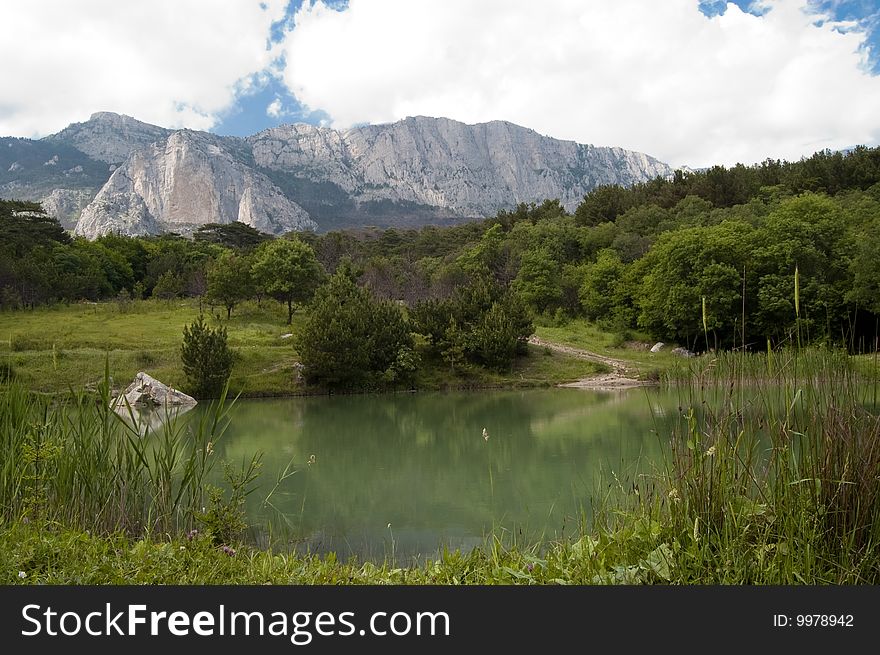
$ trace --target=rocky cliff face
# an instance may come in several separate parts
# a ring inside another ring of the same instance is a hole
[[[73,123],[61,131],[43,140],[52,143],[61,143],[73,146],[93,159],[117,165],[124,161],[132,151],[148,146],[155,142],[168,136],[172,131],[142,122],[131,117],[110,112],[98,112],[93,114],[87,122]]]
[[[256,165],[316,181],[329,181],[353,196],[356,203],[391,200],[445,208],[453,214],[472,217],[489,215],[522,202],[537,202],[558,197],[569,210],[573,210],[588,191],[603,183],[628,185],[673,173],[669,166],[646,155],[617,148],[604,148],[553,139],[516,125],[498,121],[473,126],[442,118],[413,117],[391,124],[356,128],[342,132],[304,125],[286,126],[270,129],[248,138]]]
[[[519,204],[557,198],[571,211],[598,184],[628,185],[673,173],[668,165],[641,153],[553,139],[501,120],[472,126],[444,118],[412,117],[392,124],[361,127],[340,131],[300,124],[276,127],[242,139],[186,130],[173,131],[105,111],[42,140],[0,139],[0,197],[43,201],[46,209],[78,234],[92,238],[108,232],[143,234],[170,231],[187,234],[205,223],[242,221],[262,231],[277,234],[293,230],[395,225],[408,227],[491,215]]]
[[[72,124],[60,132],[40,140],[18,139],[0,139],[0,197],[41,202],[48,213],[58,219],[65,228],[73,229],[85,208],[108,180],[113,170],[135,150],[149,145],[168,136],[172,131],[138,121],[130,117],[107,112],[100,112],[92,115],[88,121]]]
[[[58,219],[64,227],[71,229],[75,226],[81,211],[93,198],[110,176],[109,164],[95,160],[73,147],[63,143],[10,138],[0,138],[0,197],[23,200],[42,202],[47,211]]]
[[[75,230],[77,234],[92,238],[110,232],[129,234],[154,234],[166,230],[188,235],[200,226],[209,223],[243,222],[263,232],[281,234],[290,231],[312,229],[318,227],[300,206],[287,198],[267,178],[236,159],[225,146],[228,139],[204,133],[182,130],[153,145],[133,152],[113,173],[107,183],[83,212]]]
[[[45,198],[38,199],[47,213],[57,219],[65,229],[73,230],[78,222],[83,210],[89,205],[95,194],[93,190],[87,189],[74,189],[56,188]]]

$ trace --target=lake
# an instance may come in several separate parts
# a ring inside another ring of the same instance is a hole
[[[625,486],[636,475],[662,465],[674,421],[679,420],[678,396],[673,392],[644,388],[611,392],[564,389],[335,396],[238,401],[227,431],[214,448],[216,456],[238,464],[256,452],[263,452],[261,487],[248,498],[247,510],[250,523],[258,527],[257,541],[267,538],[266,525],[271,520],[273,537],[282,535],[294,541],[299,552],[335,552],[343,560],[353,555],[377,561],[389,557],[402,562],[433,557],[444,547],[467,550],[484,543],[488,534],[500,535],[509,542],[530,543],[576,533],[591,511],[589,500],[618,477]],[[275,486],[283,471],[294,472]]]

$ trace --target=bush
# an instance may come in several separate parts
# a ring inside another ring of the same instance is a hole
[[[169,301],[177,298],[183,294],[183,281],[179,275],[171,271],[167,271],[159,277],[152,291],[152,297]]]
[[[495,303],[485,315],[483,320],[473,331],[474,348],[477,356],[488,367],[501,371],[509,369],[515,357],[519,342],[516,327],[512,319],[500,304]]]
[[[400,307],[393,302],[376,300],[366,289],[358,287],[346,271],[342,270],[333,276],[316,294],[304,328],[296,341],[306,379],[310,382],[322,384],[329,388],[349,389],[371,387],[381,382],[406,384],[411,381],[418,362],[413,352],[413,343],[408,323]]]
[[[204,324],[204,318],[201,314],[191,326],[185,326],[181,351],[181,357],[187,381],[189,393],[198,398],[212,398],[219,397],[231,374],[234,362],[234,352],[228,347],[226,327],[213,329]]]
[[[458,287],[450,298],[442,300],[429,300],[418,303],[413,311],[413,323],[416,329],[428,339],[431,349],[454,369],[467,362],[480,364],[501,371],[510,369],[516,355],[526,355],[528,339],[535,330],[528,307],[515,293],[507,292],[497,285],[488,284],[479,280],[472,284]]]

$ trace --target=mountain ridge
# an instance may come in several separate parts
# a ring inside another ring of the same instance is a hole
[[[171,130],[111,112],[95,112],[88,121],[73,124],[38,141],[26,140],[16,146],[15,153],[34,152],[25,165],[0,144],[0,197],[45,201],[47,209],[78,234],[92,238],[111,231],[137,235],[169,230],[189,234],[201,224],[239,220],[275,234],[302,229],[328,230],[346,227],[438,224],[488,216],[520,204],[557,198],[571,211],[588,192],[600,184],[628,185],[673,174],[671,166],[640,152],[556,139],[502,119],[470,125],[450,119],[414,116],[394,122],[338,130],[301,123],[279,125],[246,137],[225,136],[193,130]],[[52,148],[65,151],[57,157]]]

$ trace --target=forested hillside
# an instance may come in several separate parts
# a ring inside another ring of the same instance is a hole
[[[343,262],[359,284],[378,298],[406,302],[413,331],[425,335],[441,352],[454,351],[465,323],[473,339],[487,319],[521,332],[526,311],[539,320],[560,322],[582,316],[624,335],[632,328],[697,349],[742,346],[759,350],[799,336],[805,341],[827,341],[857,349],[874,347],[880,304],[880,150],[860,147],[846,153],[822,152],[799,162],[767,161],[759,165],[685,172],[628,188],[605,185],[588,194],[572,214],[556,200],[519,207],[479,222],[444,228],[369,230],[288,235],[312,249],[325,274],[332,275]],[[0,201],[0,303],[5,310],[48,303],[128,297],[203,296],[231,312],[239,298],[270,296],[270,282],[254,277],[271,238],[242,225],[206,226],[190,240],[172,234],[140,238],[105,236],[92,242],[73,238],[31,204]],[[221,276],[234,265],[236,276]]]

